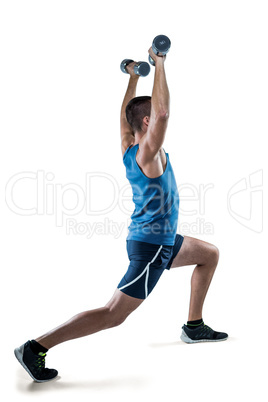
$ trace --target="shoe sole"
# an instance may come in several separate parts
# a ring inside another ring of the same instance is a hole
[[[41,383],[50,381],[57,377],[55,377],[51,379],[42,380],[38,379],[36,379],[28,368],[23,361],[24,347],[24,345],[22,345],[14,350],[14,352],[15,356],[24,369],[25,369],[35,382]]]
[[[218,342],[226,340],[228,337],[228,336],[224,338],[220,339],[210,340],[212,339],[207,339],[193,340],[190,338],[188,336],[183,329],[182,332],[180,339],[184,342],[187,343],[192,343],[209,342]]]

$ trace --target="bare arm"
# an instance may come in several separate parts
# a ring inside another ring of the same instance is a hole
[[[127,66],[127,70],[129,71],[130,75],[128,86],[123,101],[121,109],[120,123],[121,127],[121,144],[122,154],[124,154],[126,150],[135,140],[133,131],[131,127],[128,123],[126,117],[126,107],[130,100],[136,96],[136,89],[139,77],[139,76],[134,73],[134,69],[135,61]]]
[[[170,99],[164,66],[165,58],[154,55],[150,47],[149,52],[155,63],[155,73],[151,104],[151,114],[147,132],[141,140],[140,145],[143,163],[145,164],[151,160],[157,155],[163,144],[168,123],[168,119],[170,111]]]

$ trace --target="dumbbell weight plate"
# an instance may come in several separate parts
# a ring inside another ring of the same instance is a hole
[[[161,53],[162,55],[166,55],[170,49],[171,43],[170,39],[167,36],[163,35],[159,35],[155,37],[152,44],[152,48],[153,52],[157,55]],[[149,61],[154,67],[155,63],[153,59],[152,59],[150,55],[149,56]]]
[[[134,70],[135,74],[143,77],[147,76],[150,72],[150,65],[146,62],[139,62],[134,66]]]
[[[159,35],[154,38],[152,45],[153,52],[157,55],[157,54],[162,53],[163,55],[167,54],[169,50],[171,45],[171,41],[170,40],[167,36],[163,35]]]
[[[150,54],[148,58],[151,65],[155,66],[155,63],[151,56],[150,57]]]

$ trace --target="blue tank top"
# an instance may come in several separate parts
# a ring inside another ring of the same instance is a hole
[[[174,245],[178,222],[179,196],[176,182],[173,170],[170,162],[168,153],[166,153],[167,162],[165,170],[163,174],[156,178],[149,178],[143,173],[136,160],[136,155],[138,150],[139,144],[135,144],[137,145],[128,147],[123,156],[123,162],[126,168],[126,176],[132,186],[133,200],[136,208],[131,216],[131,223],[128,228],[128,233],[127,240],[137,240],[155,244],[166,245]]]

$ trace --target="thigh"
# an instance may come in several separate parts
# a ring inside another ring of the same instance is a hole
[[[206,263],[209,255],[217,248],[215,246],[207,242],[194,238],[188,236],[184,236],[184,239],[181,248],[173,260],[171,268],[173,268],[190,265],[202,265]]]
[[[129,240],[127,247],[130,263],[126,273],[118,284],[118,289],[130,297],[141,299],[146,299],[150,293],[151,293],[165,269],[164,264],[167,260],[167,256],[172,252],[172,246],[167,247],[165,246],[132,240]]]

